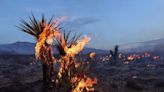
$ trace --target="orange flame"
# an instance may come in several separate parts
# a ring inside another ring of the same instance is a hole
[[[96,53],[95,52],[91,52],[89,56],[92,60],[96,55]]]
[[[133,56],[129,56],[126,58],[130,61],[134,60],[134,57]]]
[[[85,77],[81,79],[81,80],[76,87],[72,92],[82,92],[86,90],[87,92],[96,90],[93,88],[94,83],[95,84],[97,84],[97,79],[96,78],[92,79],[86,76],[83,76]],[[79,78],[75,78],[74,80],[75,80]]]
[[[46,37],[48,32],[50,28],[51,27],[47,26],[43,29],[43,31],[39,36],[38,42],[37,43],[35,47],[35,53],[36,59],[39,59],[40,53],[41,48],[43,47],[46,40]]]
[[[66,47],[64,48],[67,55],[72,56],[73,56],[79,53],[90,40],[90,38],[86,36],[84,36],[84,38],[76,42],[78,43],[76,45],[72,45],[71,48]]]
[[[62,18],[57,19],[53,22],[53,26],[50,27],[50,26],[45,23],[45,29],[44,27],[43,31],[39,36],[39,38],[35,47],[35,53],[36,59],[39,59],[41,51],[40,51],[43,46],[44,48],[45,42],[48,44],[52,45],[53,39],[55,36],[56,38],[60,36],[62,34],[57,30],[59,30],[57,26],[59,22],[67,18],[64,16],[64,17],[60,17]]]

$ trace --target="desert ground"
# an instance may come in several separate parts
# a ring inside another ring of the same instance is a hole
[[[111,65],[110,62],[106,61],[105,62],[100,60],[100,58],[105,55],[97,55],[97,56],[94,62],[91,66],[91,70],[89,72],[90,75],[95,77],[99,80],[98,81],[97,85],[95,85],[95,92],[164,92],[164,61],[162,60],[156,61],[148,60],[136,61],[130,62],[127,64],[120,63],[115,65]],[[0,58],[0,92],[42,92],[42,68],[41,63],[35,61],[35,56],[31,55],[1,55]]]

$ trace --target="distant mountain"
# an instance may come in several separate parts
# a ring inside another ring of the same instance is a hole
[[[131,44],[120,45],[120,51],[123,52],[127,53],[132,52],[144,52],[146,51],[151,52],[155,51],[153,52],[164,52],[164,38],[162,38],[160,39],[152,40],[143,42],[129,43]],[[6,44],[1,44],[0,47],[0,55],[5,54],[18,54],[29,55],[34,54],[35,44],[36,43],[24,42],[14,42],[16,43]],[[98,54],[110,53],[108,52],[110,51],[98,49],[92,48],[84,48],[84,50],[80,52],[86,54],[90,52],[96,52]],[[53,49],[55,53],[56,54],[57,54],[57,50]]]
[[[142,42],[133,43],[122,45],[120,45],[120,47],[121,51],[126,52],[141,52],[150,51],[151,52],[156,51],[160,52],[163,51],[164,53],[164,38],[162,38],[160,39],[153,40]]]
[[[0,55],[5,54],[5,55],[8,54],[12,55],[15,54],[27,55],[31,55],[34,54],[35,44],[36,43],[24,42],[14,42],[16,43],[6,44],[1,44],[0,47]],[[108,53],[108,51],[99,49],[91,48],[84,48],[84,50],[80,53],[86,53],[84,54],[91,52],[96,52],[98,54],[104,53]],[[57,51],[57,50],[53,49],[56,55]]]
[[[0,54],[34,54],[34,51],[35,43],[23,42],[15,42],[17,43],[8,44],[4,44],[0,45]]]

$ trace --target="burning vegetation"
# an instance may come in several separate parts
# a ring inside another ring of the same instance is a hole
[[[142,53],[137,53],[129,54],[117,53],[117,55],[115,55],[115,56],[111,54],[100,57],[100,61],[106,62],[110,61],[109,62],[113,63],[113,58],[117,58],[117,61],[121,61],[122,63],[126,64],[132,61],[145,61],[143,60],[148,59],[152,61],[159,61],[160,60],[160,56],[154,54],[149,52],[146,52]]]
[[[41,21],[40,21],[35,18],[33,14],[29,22],[24,21],[26,20],[21,20],[21,23],[19,28],[23,31],[35,37],[35,38],[37,42],[35,48],[35,52],[36,60],[42,62],[43,74],[43,85],[45,92],[48,91],[55,91],[53,90],[68,92],[75,92],[94,91],[94,86],[97,82],[97,80],[98,79],[89,77],[87,74],[90,68],[90,64],[95,56],[94,52],[87,57],[91,58],[86,61],[80,61],[82,60],[76,58],[76,55],[89,43],[90,39],[88,36],[83,36],[85,37],[81,38],[81,35],[71,35],[71,32],[62,31],[62,30],[59,25],[60,19],[53,21],[53,17],[47,22],[43,15]],[[52,48],[54,45],[57,50],[58,50],[60,59],[58,60],[54,57]],[[55,70],[54,66],[57,62],[60,63],[58,70]]]

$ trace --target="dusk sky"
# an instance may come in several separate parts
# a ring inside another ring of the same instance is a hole
[[[35,42],[35,40],[30,36],[26,34],[19,30],[16,26],[19,26],[20,20],[22,18],[28,21],[28,18],[31,14],[32,11],[36,17],[39,18],[41,17],[41,14],[45,14],[46,17],[49,18],[53,15],[58,18],[61,16],[67,16],[66,22],[67,24],[67,29],[70,30],[88,35],[91,37],[91,41],[87,47],[92,47],[102,49],[108,49],[112,47],[117,44],[124,44],[136,42],[141,42],[160,38],[164,37],[164,0],[1,0],[0,5],[0,44],[11,43],[18,41],[22,41]]]

